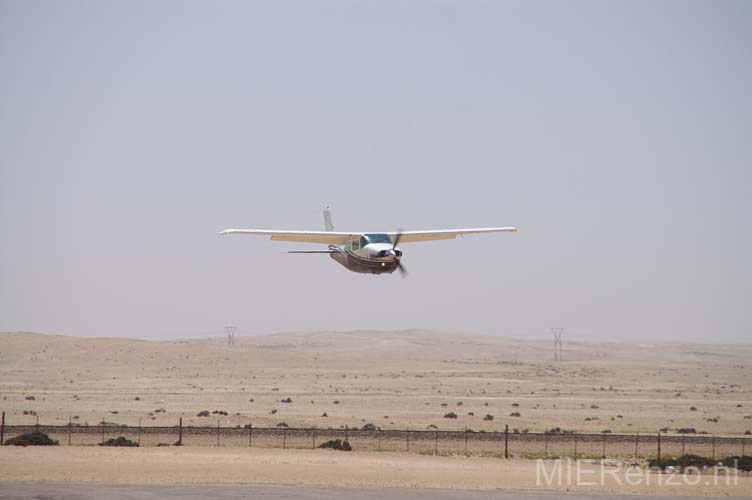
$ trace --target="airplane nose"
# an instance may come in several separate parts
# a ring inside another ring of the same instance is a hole
[[[385,249],[387,250],[382,250],[378,252],[377,256],[380,257],[385,257],[400,258],[402,255],[402,251],[398,249]]]

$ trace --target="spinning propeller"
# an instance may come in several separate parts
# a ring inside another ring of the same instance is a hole
[[[400,240],[402,236],[402,231],[403,230],[399,229],[393,243],[392,252],[395,256],[398,268],[402,276],[402,277],[406,277],[408,273],[405,267],[402,265],[401,261],[402,251],[397,252],[396,247]]]

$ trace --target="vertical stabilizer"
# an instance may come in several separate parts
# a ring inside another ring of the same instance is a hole
[[[323,213],[324,215],[325,231],[332,231],[335,229],[334,228],[331,217],[331,213],[329,207],[327,206]]]

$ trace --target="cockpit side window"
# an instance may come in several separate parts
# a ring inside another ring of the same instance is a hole
[[[369,242],[365,235],[363,237],[362,235],[359,242],[361,248],[367,245]]]

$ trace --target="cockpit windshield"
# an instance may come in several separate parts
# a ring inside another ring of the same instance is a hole
[[[392,244],[390,237],[386,234],[365,234],[361,239],[362,245],[374,243],[383,243]]]

